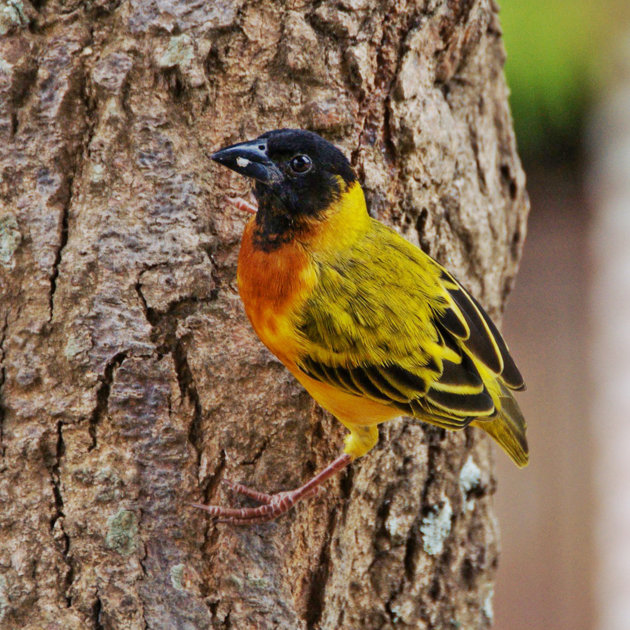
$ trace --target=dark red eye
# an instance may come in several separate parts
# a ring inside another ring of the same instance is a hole
[[[301,154],[294,157],[290,160],[289,165],[291,169],[294,173],[301,174],[308,172],[312,166],[312,160],[306,155]]]

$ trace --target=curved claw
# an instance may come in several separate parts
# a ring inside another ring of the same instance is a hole
[[[222,483],[235,493],[246,496],[262,504],[268,504],[272,502],[274,498],[274,495],[266,493],[259,492],[241,484],[233,482],[227,479],[223,479]]]

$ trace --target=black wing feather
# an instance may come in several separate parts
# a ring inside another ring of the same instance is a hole
[[[483,382],[477,370],[472,361],[467,355],[463,354],[461,363],[456,363],[446,360],[443,361],[443,371],[438,383],[442,384],[455,386],[460,385],[464,385],[476,388],[482,388]]]
[[[502,357],[485,328],[484,320],[478,310],[468,296],[463,290],[453,289],[448,291],[462,313],[470,330],[469,336],[466,340],[466,345],[474,355],[480,359],[489,369],[498,374],[503,370],[503,362]]]
[[[426,393],[426,398],[429,402],[443,410],[448,412],[452,412],[456,411],[469,416],[489,415],[495,412],[495,407],[492,399],[485,387],[479,394],[461,394],[439,390],[432,388]]]
[[[359,396],[367,396],[386,404],[397,403],[405,403],[427,391],[427,384],[424,379],[398,365],[366,365],[349,368],[341,366],[330,366],[317,361],[307,356],[302,359],[300,369],[305,373],[315,379],[335,386],[349,393]],[[439,367],[432,361],[429,366],[435,366],[435,375],[439,377]]]
[[[491,319],[474,297],[471,295],[469,296],[483,317],[499,348],[503,359],[503,370],[501,374],[505,383],[510,389],[517,390],[524,390],[526,386],[523,378],[515,363],[503,338]]]
[[[447,308],[443,314],[438,314],[437,318],[443,330],[465,341],[465,345],[468,350],[491,370],[497,374],[501,374],[502,379],[510,389],[521,390],[525,388],[524,380],[517,367],[502,336],[479,302],[471,295],[446,271],[442,269],[442,278],[449,293],[464,318],[469,330],[468,337],[460,319],[452,308]]]
[[[382,368],[378,368],[373,366],[368,366],[363,368],[366,374],[377,388],[378,387],[388,398],[396,402],[403,403],[407,403],[410,398],[392,384],[381,371]]]

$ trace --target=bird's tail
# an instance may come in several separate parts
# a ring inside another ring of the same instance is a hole
[[[487,432],[505,451],[519,468],[526,466],[529,460],[529,451],[526,436],[526,423],[522,413],[516,401],[508,389],[501,385],[500,399],[501,405],[501,411],[493,418],[485,420],[477,420],[472,423]]]

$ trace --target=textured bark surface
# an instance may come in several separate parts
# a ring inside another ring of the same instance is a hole
[[[497,531],[492,510],[493,476],[489,441],[474,430],[451,435],[402,418],[383,426],[379,446],[328,487],[330,492],[306,503],[275,523],[242,528],[217,526],[187,503],[231,501],[219,482],[223,476],[272,491],[296,486],[340,452],[343,432],[337,422],[319,409],[257,340],[245,319],[235,285],[236,256],[246,215],[225,208],[224,194],[246,194],[247,183],[205,157],[213,149],[276,127],[298,126],[313,129],[344,148],[361,176],[373,212],[447,264],[497,318],[512,283],[524,235],[527,206],[523,176],[515,149],[502,70],[504,57],[495,5],[486,0],[184,1],[173,0],[9,0],[0,9],[0,385],[0,627],[5,628],[323,628],[485,628],[491,624],[492,579],[497,559]]]

